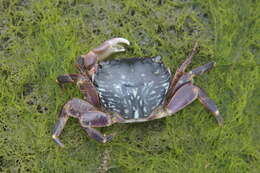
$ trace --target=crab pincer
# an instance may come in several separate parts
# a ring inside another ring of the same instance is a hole
[[[125,51],[125,49],[123,45],[124,44],[129,46],[130,44],[130,43],[127,39],[121,38],[114,38],[106,41],[102,44],[96,48],[91,51],[98,56],[99,60],[102,60],[112,54],[112,53],[123,52]]]
[[[130,45],[130,43],[127,39],[121,38],[113,38],[104,42],[99,46],[93,49],[86,54],[78,57],[78,63],[77,68],[82,72],[88,71],[88,75],[91,76],[94,74],[97,67],[97,63],[102,60],[103,60],[109,56],[114,53],[123,52],[125,51],[125,49],[123,45]]]

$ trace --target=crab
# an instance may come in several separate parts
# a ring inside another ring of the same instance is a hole
[[[114,135],[104,135],[94,128],[109,126],[115,123],[129,123],[144,122],[161,118],[172,115],[179,111],[197,99],[213,114],[220,126],[223,126],[224,121],[216,105],[213,100],[209,98],[205,91],[193,84],[192,78],[210,70],[214,67],[215,62],[210,62],[204,65],[198,67],[188,72],[185,72],[195,53],[198,44],[196,42],[188,57],[176,71],[173,76],[170,70],[164,64],[161,57],[157,56],[149,58],[140,57],[108,60],[104,61],[104,59],[117,52],[125,52],[124,45],[130,45],[129,41],[124,38],[113,38],[104,42],[98,47],[93,49],[86,54],[79,56],[76,64],[79,74],[68,74],[57,76],[57,82],[62,88],[65,83],[75,83],[79,88],[85,99],[74,98],[68,101],[63,107],[60,112],[59,118],[54,128],[52,137],[57,144],[62,147],[65,145],[58,139],[69,117],[73,117],[78,119],[80,124],[90,137],[101,143],[105,143],[111,140]]]

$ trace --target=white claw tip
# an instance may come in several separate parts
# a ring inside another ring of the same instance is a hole
[[[111,41],[117,43],[123,43],[129,45],[130,45],[130,43],[127,39],[119,37],[115,38],[112,38]]]

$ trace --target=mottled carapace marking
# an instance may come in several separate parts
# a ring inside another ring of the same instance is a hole
[[[135,119],[148,117],[154,109],[158,107],[164,101],[165,95],[168,89],[170,80],[170,74],[164,64],[160,61],[160,57],[158,56],[153,58],[132,58],[108,61],[102,62],[99,67],[95,76],[94,83],[96,87],[100,97],[101,104],[107,109],[113,112],[119,113],[123,118],[128,119]]]

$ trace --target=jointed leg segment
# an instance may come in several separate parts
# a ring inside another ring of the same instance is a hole
[[[219,125],[222,126],[224,124],[224,120],[222,116],[221,116],[219,111],[214,101],[208,97],[208,96],[201,88],[199,91],[198,97],[200,102],[214,115]]]
[[[174,93],[182,86],[188,83],[192,82],[193,77],[198,76],[196,75],[200,75],[210,70],[214,67],[215,63],[216,62],[212,62],[205,64],[194,69],[186,73],[182,76],[180,78],[177,82],[173,89],[172,93]]]
[[[56,143],[62,147],[64,146],[61,142],[58,137],[59,137],[69,117],[71,117],[78,118],[81,125],[85,130],[88,134],[89,136],[98,141],[103,143],[111,140],[112,139],[112,135],[108,135],[108,136],[102,134],[93,128],[94,127],[103,127],[111,125],[113,122],[110,116],[102,112],[95,110],[94,106],[87,102],[83,100],[79,99],[72,99],[67,103],[63,106],[58,122],[57,122],[53,131],[52,137]]]
[[[66,75],[62,75],[58,76],[57,81],[59,85],[63,88],[63,85],[66,83],[76,83],[79,88],[81,92],[84,96],[84,99],[93,105],[99,107],[99,98],[96,89],[93,84],[88,77],[86,77],[81,74],[64,74]]]
[[[94,139],[99,142],[104,143],[111,141],[113,137],[113,135],[109,135],[107,136],[103,134],[102,134],[98,131],[93,128],[89,127],[83,127],[83,128],[87,133],[89,136],[90,137]]]
[[[222,126],[224,122],[223,118],[222,118],[216,105],[213,100],[210,99],[204,91],[200,88],[190,83],[188,83],[178,89],[166,107],[167,108],[169,113],[172,114],[173,114],[177,112],[185,107],[191,103],[198,98],[203,105],[214,115],[219,125]]]
[[[193,56],[195,55],[198,44],[197,42],[196,42],[193,48],[191,53],[190,54],[182,64],[176,71],[173,78],[172,78],[169,88],[170,88],[168,94],[167,92],[167,96],[168,98],[173,96],[174,88],[179,80],[184,74],[186,69],[188,66],[192,61]]]

